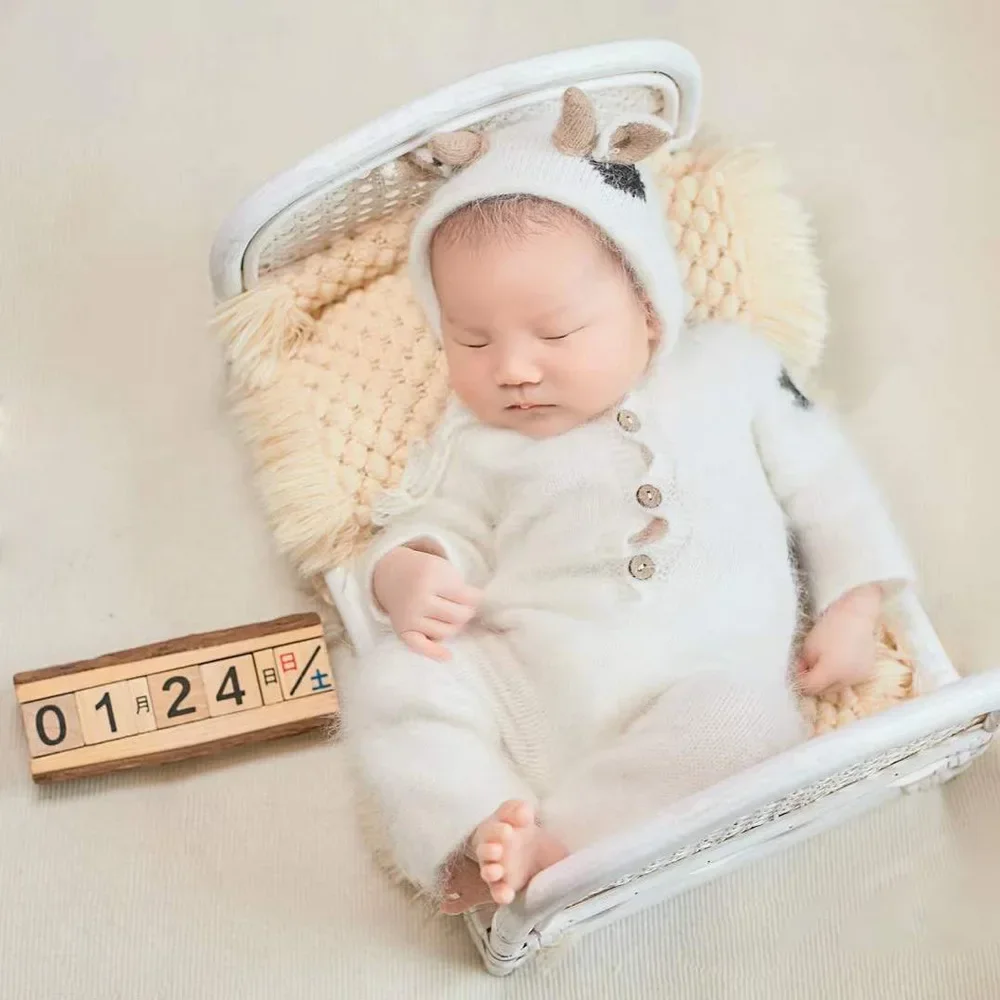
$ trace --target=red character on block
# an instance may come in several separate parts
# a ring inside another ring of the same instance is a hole
[[[283,672],[292,672],[298,669],[295,653],[291,651],[280,654],[279,661]]]

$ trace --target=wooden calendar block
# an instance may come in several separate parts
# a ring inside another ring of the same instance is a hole
[[[77,663],[18,674],[13,681],[21,709],[34,780],[41,782],[102,773],[145,764],[172,761],[249,742],[306,731],[329,722],[338,708],[320,620],[314,613],[158,643]]]
[[[208,703],[199,665],[177,668],[149,676],[148,681],[154,716],[158,729],[190,723],[209,717]]]
[[[278,675],[283,694],[286,699],[304,697],[326,690],[332,689],[332,677],[322,641],[310,640],[275,648],[273,651],[278,670]]]
[[[85,742],[77,710],[76,699],[71,693],[22,705],[22,714],[31,757],[40,757],[77,748]]]
[[[129,681],[121,681],[109,685],[77,691],[75,695],[84,740],[88,745],[126,737],[138,732],[136,706],[133,700]]]
[[[135,732],[146,732],[156,729],[156,724],[147,677],[131,678],[128,682],[134,712]]]
[[[265,705],[274,704],[283,701],[283,695],[277,671],[276,662],[273,649],[265,649],[252,654],[257,672],[258,682]]]
[[[253,654],[200,665],[203,684],[208,698],[208,709],[211,715],[220,716],[259,707],[263,704],[258,684]]]

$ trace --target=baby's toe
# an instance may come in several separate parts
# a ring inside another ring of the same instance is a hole
[[[513,840],[513,829],[510,824],[491,819],[482,823],[475,833],[473,840],[473,847],[476,854],[477,860],[499,860],[502,856],[504,850]],[[486,854],[491,855],[498,851],[498,857],[486,856],[480,856],[479,851],[484,848],[488,849]]]
[[[494,843],[502,846],[510,843],[513,835],[513,827],[508,822],[495,822],[490,824],[484,832],[484,836],[481,839],[481,843]]]
[[[492,862],[501,861],[503,854],[503,847],[501,843],[492,841],[480,843],[476,849],[477,860],[481,862]]]
[[[491,884],[501,881],[505,875],[505,869],[503,865],[495,863],[481,865],[480,872],[481,878],[486,882]]]
[[[534,811],[530,805],[522,800],[508,800],[501,805],[496,813],[497,818],[515,827],[525,827],[534,824]]]
[[[490,891],[491,897],[495,903],[506,906],[513,902],[515,895],[514,889],[505,883],[498,884],[500,885],[495,884],[490,887]]]

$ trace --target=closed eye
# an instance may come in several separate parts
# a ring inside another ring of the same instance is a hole
[[[445,336],[458,346],[475,349],[483,348],[490,344],[491,338],[488,332],[471,326],[467,327],[463,324],[455,321],[446,316],[442,316],[442,326]],[[472,338],[471,342],[463,338]]]
[[[571,335],[585,328],[584,326],[581,326],[560,335],[543,337],[542,339],[548,341],[564,340]]]

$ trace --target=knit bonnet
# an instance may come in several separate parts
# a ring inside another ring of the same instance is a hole
[[[420,165],[445,174],[448,178],[434,193],[412,230],[409,261],[412,285],[433,330],[440,336],[440,311],[431,276],[430,247],[434,231],[448,216],[467,204],[496,196],[522,194],[543,198],[576,210],[603,231],[618,248],[646,293],[662,327],[661,349],[673,344],[686,312],[685,293],[653,180],[639,163],[671,137],[669,123],[654,115],[634,115],[611,122],[601,129],[593,103],[580,89],[571,88],[565,92],[557,120],[552,115],[480,133],[469,130],[439,134],[412,157]]]

